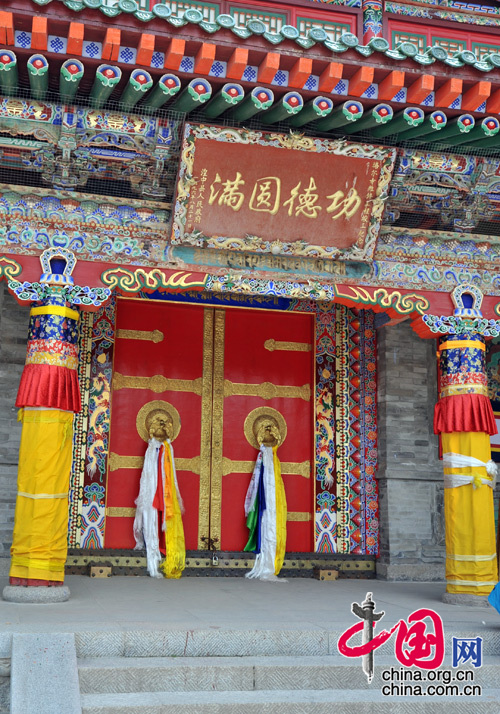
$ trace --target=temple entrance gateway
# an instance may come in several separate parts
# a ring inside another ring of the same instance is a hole
[[[211,307],[119,298],[117,306],[116,339],[113,371],[106,512],[105,548],[129,549],[135,546],[132,527],[150,421],[159,413],[170,419],[180,491],[185,504],[184,525],[187,550],[205,550],[242,551],[248,538],[244,512],[245,496],[258,451],[256,436],[260,428],[276,428],[284,440],[279,449],[287,501],[287,552],[312,552],[314,548],[314,314],[253,309]]]

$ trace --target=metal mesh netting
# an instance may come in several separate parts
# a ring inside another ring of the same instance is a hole
[[[0,183],[15,185],[71,190],[91,196],[109,196],[160,201],[169,205],[174,199],[184,121],[226,126],[238,126],[226,112],[216,119],[206,119],[203,110],[195,110],[187,115],[166,107],[147,114],[141,113],[140,105],[126,110],[116,101],[108,101],[100,111],[122,116],[126,114],[152,119],[157,118],[169,126],[170,136],[168,149],[159,160],[155,150],[155,138],[131,134],[124,138],[114,123],[95,140],[65,152],[42,128],[19,121],[19,125],[9,119],[9,126],[0,123],[3,152],[0,157]],[[347,135],[340,129],[326,133],[318,131],[313,121],[295,132],[309,136],[362,142],[398,147],[398,157],[384,216],[384,224],[405,228],[454,232],[459,240],[461,234],[500,236],[500,138],[496,146],[472,148],[451,147],[443,143],[420,140],[402,140],[396,133],[382,140],[374,138],[367,130]],[[286,121],[264,125],[257,116],[240,124],[249,129],[287,133],[292,130]],[[88,86],[82,84],[77,99],[77,107],[88,108]],[[61,104],[57,93],[50,91],[41,103]],[[30,90],[22,85],[14,98],[31,99]]]

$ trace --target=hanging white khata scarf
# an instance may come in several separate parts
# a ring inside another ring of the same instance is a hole
[[[141,476],[139,496],[136,501],[136,512],[133,528],[136,543],[135,550],[146,548],[147,560],[147,569],[150,576],[160,578],[164,576],[171,578],[179,578],[185,565],[185,548],[181,513],[184,509],[178,486],[172,445],[168,438],[164,443],[152,437],[148,443]],[[159,514],[162,513],[161,534],[166,558],[160,567],[161,560]]]
[[[287,510],[285,493],[281,473],[281,466],[277,454],[277,446],[272,447],[261,445],[252,477],[247,493],[245,503],[245,514],[247,518],[247,525],[250,531],[248,543],[245,547],[244,551],[252,551],[257,554],[254,567],[245,577],[284,582],[277,577],[281,569],[285,555],[286,539],[286,522]]]
[[[482,474],[477,473],[472,475],[468,474],[445,474],[444,479],[444,484],[445,488],[454,488],[472,483],[474,489],[480,488],[483,484],[495,489],[498,468],[497,464],[492,460],[485,462],[471,456],[448,452],[443,455],[443,466],[447,469],[474,469],[485,468],[487,473],[491,478],[484,478]]]

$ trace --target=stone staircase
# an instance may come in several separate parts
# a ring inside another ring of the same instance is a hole
[[[481,696],[450,695],[436,696],[383,696],[382,671],[400,668],[390,646],[375,654],[375,676],[370,686],[362,672],[360,659],[351,661],[335,653],[339,633],[297,632],[260,632],[216,631],[203,633],[157,632],[129,633],[128,643],[122,640],[119,656],[108,656],[117,645],[111,642],[99,647],[97,641],[84,643],[80,634],[76,634],[82,714],[218,714],[379,714],[428,714],[452,713],[497,714],[500,710],[500,662],[496,636],[483,643],[483,667],[473,670],[473,684],[481,687]],[[460,693],[468,682],[455,681]],[[183,652],[179,648],[183,635],[184,640]],[[445,662],[445,669],[451,669],[450,662]],[[162,656],[147,656],[148,652]],[[102,633],[95,633],[96,641]],[[87,656],[94,649],[94,656]]]

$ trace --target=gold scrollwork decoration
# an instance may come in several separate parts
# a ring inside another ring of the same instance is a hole
[[[132,507],[106,507],[105,513],[107,517],[135,517],[136,508]]]
[[[22,271],[21,265],[14,260],[5,256],[0,256],[0,279],[4,279],[11,280],[19,276]]]
[[[122,267],[105,270],[101,275],[102,284],[111,289],[117,289],[125,293],[136,293],[143,289],[152,290],[167,289],[181,291],[186,290],[201,289],[206,285],[207,275],[195,274],[183,271],[178,271],[168,275],[162,269],[154,268],[149,270],[141,268],[130,270]]]
[[[267,339],[264,344],[265,349],[272,352],[275,351],[290,351],[307,352],[311,351],[312,347],[311,343],[292,342],[282,341],[278,341],[274,339]]]
[[[211,478],[212,430],[213,367],[214,343],[214,312],[212,308],[205,307],[203,321],[203,355],[201,409],[200,467],[198,525],[198,549],[203,549],[204,545],[201,537],[208,537],[210,533],[210,488]]]
[[[246,418],[244,424],[244,433],[246,438],[250,445],[257,449],[261,448],[258,438],[258,433],[260,428],[264,422],[271,422],[272,426],[276,428],[279,433],[279,446],[285,441],[287,434],[287,427],[286,422],[282,414],[278,411],[270,407],[258,407],[250,412]]]
[[[268,382],[258,384],[238,383],[234,383],[228,380],[224,380],[224,397],[237,396],[256,396],[266,400],[277,398],[299,398],[305,401],[310,401],[311,395],[311,386],[307,384],[300,386],[278,385]]]
[[[404,316],[415,312],[422,316],[429,308],[430,304],[428,300],[425,296],[414,293],[404,294],[396,290],[390,292],[383,288],[374,289],[372,294],[368,289],[359,287],[334,285],[335,294],[337,298],[345,299],[353,304],[358,304],[378,306],[384,309],[392,309],[397,313]]]
[[[110,472],[120,469],[142,469],[144,458],[143,456],[135,456],[121,455],[114,452],[110,452],[108,460],[108,467]]]
[[[132,456],[122,455],[112,452],[111,451],[108,462],[110,471],[114,471],[120,469],[142,469],[144,457],[140,456]],[[198,475],[200,474],[200,456],[189,458],[175,457],[175,465],[177,471],[188,471]]]
[[[201,395],[202,387],[202,377],[191,380],[170,379],[162,375],[155,375],[151,377],[124,375],[114,371],[112,384],[113,390],[125,389],[144,389],[152,391],[156,393],[162,393],[166,391],[183,392],[187,392]]]
[[[308,522],[312,520],[312,515],[308,512],[287,512],[287,521],[292,522]]]
[[[246,474],[252,474],[256,462],[248,461],[238,461],[223,457],[223,477],[233,473]],[[305,478],[310,478],[311,467],[310,466],[310,461],[306,461],[302,462],[281,462],[281,471],[283,475],[299,475]]]
[[[165,401],[159,400],[154,400],[144,405],[139,411],[136,418],[136,426],[139,436],[147,443],[150,437],[150,430],[152,423],[156,417],[165,417],[172,423],[172,430],[171,441],[174,441],[180,432],[181,424],[179,413],[173,405]]]
[[[162,342],[164,339],[164,334],[160,330],[156,330],[150,331],[140,330],[118,329],[116,333],[116,338],[121,339],[142,340],[146,341],[150,341],[156,344]]]
[[[218,539],[219,545],[221,542],[222,504],[222,471],[224,416],[224,391],[225,387],[224,376],[225,314],[225,310],[214,310],[214,340],[213,363],[213,413],[211,451],[210,535],[214,539]]]

